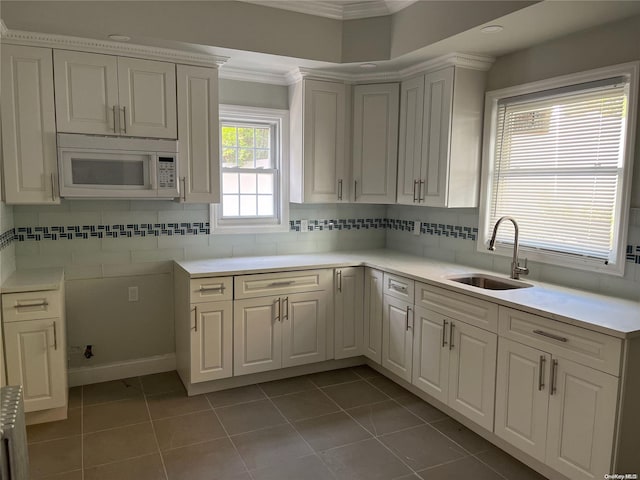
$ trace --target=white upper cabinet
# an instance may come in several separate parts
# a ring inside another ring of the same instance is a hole
[[[57,190],[57,163],[52,54],[52,49],[21,46],[3,45],[1,59],[2,105],[1,113],[2,127],[2,145],[4,188],[5,201],[9,204],[58,204],[60,200]]]
[[[118,83],[119,99],[123,120],[121,124],[122,134],[140,137],[177,138],[176,95],[176,69],[175,64],[146,60],[118,57]]]
[[[485,81],[485,72],[451,66],[403,82],[401,89],[398,182],[397,203],[438,207],[476,207],[478,202],[482,119]]]
[[[290,199],[296,203],[327,203],[348,202],[350,198],[350,180],[347,176],[349,170],[346,166],[346,139],[349,138],[346,119],[348,100],[348,90],[345,84],[332,82],[311,80],[306,79],[290,87],[290,112],[291,116],[290,149],[291,178]]]
[[[175,65],[169,63],[80,52],[55,50],[54,55],[57,126],[59,132],[134,136],[160,138],[177,138],[176,97],[176,82]]]
[[[220,177],[218,103],[218,74],[216,69],[190,66],[178,65],[177,70],[179,143],[181,200],[188,203],[220,203]]]
[[[353,200],[357,203],[396,203],[396,187],[399,97],[399,83],[386,84],[362,85],[355,86],[353,92]]]

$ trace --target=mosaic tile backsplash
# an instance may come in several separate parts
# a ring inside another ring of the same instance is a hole
[[[92,225],[19,227],[10,229],[0,234],[0,251],[15,241],[22,242],[30,241],[86,239],[150,237],[208,235],[210,231],[210,222],[182,222],[175,223]],[[377,229],[412,232],[414,227],[414,221],[409,220],[382,218],[350,218],[348,219],[320,219],[308,221],[308,232],[362,230]],[[478,227],[421,222],[420,227],[421,234],[455,238],[473,241],[477,239]],[[628,245],[626,251],[626,261],[640,265],[640,245]],[[290,232],[301,232],[301,220],[290,220]]]

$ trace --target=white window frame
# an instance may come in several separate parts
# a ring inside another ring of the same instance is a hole
[[[502,99],[616,77],[625,77],[629,82],[628,110],[622,182],[619,192],[620,200],[617,213],[618,229],[618,237],[615,241],[616,263],[599,261],[595,259],[557,252],[543,251],[520,245],[520,256],[537,262],[620,276],[624,274],[632,182],[638,99],[638,79],[640,62],[631,62],[623,64],[567,75],[488,92],[485,96],[485,107],[482,170],[477,251],[487,253],[487,247],[493,231],[493,225],[489,225],[492,193],[492,182],[496,142],[498,102]],[[495,253],[499,255],[511,257],[513,253],[513,245],[502,245],[497,243]]]
[[[290,230],[289,217],[289,112],[284,110],[245,106],[220,104],[219,109],[219,115],[220,125],[224,122],[268,123],[276,127],[275,135],[277,143],[273,160],[277,172],[275,185],[277,197],[275,207],[276,220],[270,217],[266,219],[254,218],[248,219],[224,219],[222,213],[222,204],[211,204],[210,215],[211,234],[245,234],[286,232]],[[221,137],[221,129],[219,125],[219,133]],[[220,168],[222,172],[222,156]],[[221,198],[223,193],[221,184]]]

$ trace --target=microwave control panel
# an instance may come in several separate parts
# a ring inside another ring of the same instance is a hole
[[[176,160],[175,156],[158,156],[158,188],[163,189],[169,188],[174,190],[176,187]]]

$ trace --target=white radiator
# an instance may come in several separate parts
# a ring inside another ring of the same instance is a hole
[[[0,388],[0,423],[1,437],[0,460],[0,480],[29,480],[29,467],[26,430],[24,412],[22,386],[9,386]]]

